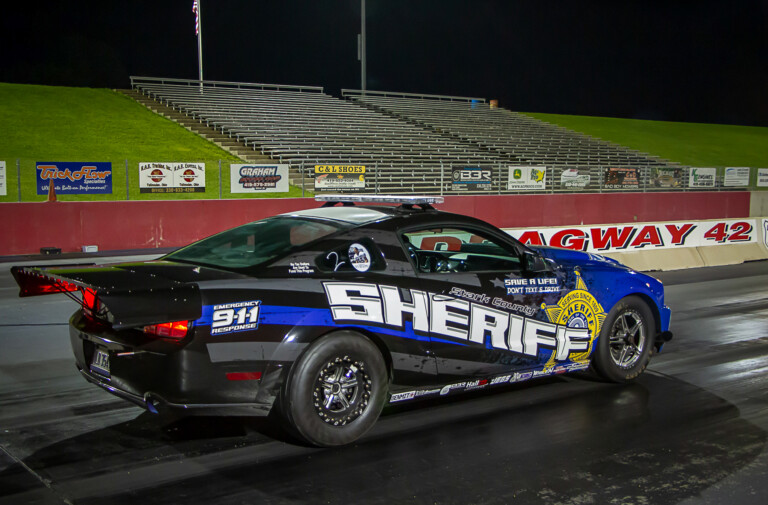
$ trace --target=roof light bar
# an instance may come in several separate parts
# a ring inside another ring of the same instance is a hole
[[[319,202],[338,202],[342,203],[346,202],[361,203],[383,203],[409,205],[420,205],[441,204],[445,202],[443,196],[432,196],[416,195],[410,196],[388,195],[316,195],[315,200]]]

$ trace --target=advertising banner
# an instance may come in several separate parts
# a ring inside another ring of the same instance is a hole
[[[48,194],[49,184],[53,181],[55,192],[60,195],[75,194],[112,194],[112,171],[111,162],[36,162],[36,186],[38,195]]]
[[[723,185],[727,187],[749,186],[749,179],[750,171],[749,167],[726,167],[724,176]]]
[[[637,224],[558,227],[535,229],[505,229],[505,231],[526,245],[543,245],[597,253],[655,249],[664,249],[721,245],[741,243],[755,243],[758,239],[758,225],[755,219],[716,220]]]
[[[715,187],[716,175],[716,168],[703,167],[691,167],[689,173],[689,187],[694,188],[708,188]]]
[[[684,183],[683,179],[684,169],[680,167],[654,167],[653,173],[653,177],[651,181],[652,186],[658,188],[676,188],[683,187]]]
[[[269,165],[239,164],[230,164],[230,189],[231,193],[262,193],[285,192],[289,192],[289,165],[285,164]]]
[[[314,185],[315,190],[332,190],[359,191],[365,189],[365,177],[366,167],[361,165],[315,165],[314,170],[315,172]]]
[[[490,191],[492,188],[493,174],[492,168],[470,167],[452,169],[452,180],[451,189],[458,191]]]
[[[139,164],[139,183],[140,193],[190,193],[205,192],[205,163],[177,163],[155,162],[144,162]]]
[[[757,187],[768,187],[768,168],[758,168],[757,171]]]
[[[546,189],[546,166],[508,166],[508,179],[507,190],[542,191]]]
[[[589,187],[591,177],[587,168],[577,169],[579,168],[570,168],[562,171],[560,178],[560,187],[564,189],[584,189]]]
[[[620,189],[639,190],[639,183],[638,170],[635,168],[622,168],[612,167],[606,169],[604,173],[604,189]]]
[[[6,161],[0,161],[0,196],[7,196],[7,186],[6,165]]]

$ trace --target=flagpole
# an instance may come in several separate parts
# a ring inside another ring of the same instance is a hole
[[[203,88],[203,70],[202,47],[202,25],[201,4],[201,0],[196,0],[196,21],[198,48],[199,79],[200,83],[200,90],[202,94]]]

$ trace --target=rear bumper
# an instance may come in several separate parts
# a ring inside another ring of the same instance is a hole
[[[108,328],[94,326],[77,312],[70,320],[70,340],[78,370],[87,381],[98,386],[114,395],[155,413],[171,411],[188,415],[233,415],[256,416],[268,415],[275,398],[262,393],[261,380],[232,380],[227,378],[228,364],[213,363],[204,345],[195,344],[193,335],[188,342],[165,341],[147,337],[140,332],[132,331],[114,331]],[[109,356],[109,371],[94,368],[90,365],[97,350]]]
[[[98,375],[90,373],[78,364],[77,367],[82,376],[89,382],[100,387],[110,393],[145,409],[152,413],[157,414],[172,412],[176,414],[197,415],[259,416],[267,416],[273,405],[264,403],[176,403],[169,401],[156,392],[148,391],[143,396],[126,391],[114,386]]]

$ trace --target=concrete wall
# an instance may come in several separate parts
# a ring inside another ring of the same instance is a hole
[[[276,214],[319,206],[313,199],[250,199],[236,200],[76,202],[0,203],[0,255],[30,254],[37,253],[41,247],[59,247],[64,252],[79,251],[82,245],[96,245],[101,250],[139,249],[180,246],[231,227]],[[671,193],[542,194],[528,195],[449,196],[439,209],[476,216],[500,227],[545,226],[643,222],[748,217],[750,213],[750,192],[712,192],[690,193]]]
[[[756,191],[751,193],[750,200],[750,217],[768,216],[768,191]]]

